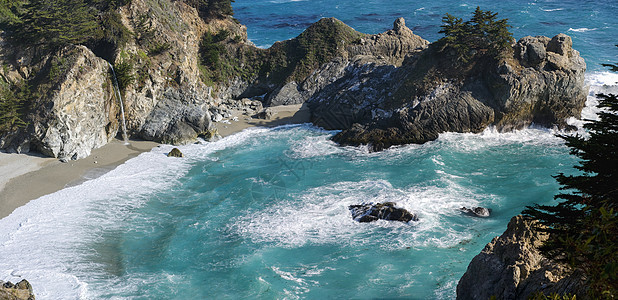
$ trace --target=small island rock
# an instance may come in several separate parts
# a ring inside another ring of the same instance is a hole
[[[463,207],[459,210],[467,214],[478,217],[489,217],[492,210],[484,207],[475,207],[471,208]]]
[[[371,203],[358,205],[350,205],[349,208],[352,214],[353,219],[362,223],[376,221],[380,219],[392,221],[399,221],[403,222],[416,221],[418,220],[417,216],[402,208],[395,207],[396,203],[389,202],[375,204]]]

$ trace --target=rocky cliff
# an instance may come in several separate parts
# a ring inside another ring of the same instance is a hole
[[[547,235],[534,230],[534,221],[526,220],[521,215],[513,217],[509,223],[506,231],[499,237],[495,238],[472,260],[457,286],[457,299],[489,299],[494,296],[498,299],[525,299],[539,292],[549,296],[554,293],[578,295],[578,299],[586,293],[580,274],[570,272],[569,267],[548,260],[536,249],[547,239]]]
[[[422,143],[436,139],[441,132],[479,132],[492,125],[503,131],[521,128],[533,123],[538,125],[566,127],[565,119],[571,116],[579,117],[585,102],[587,91],[584,85],[585,64],[578,52],[572,49],[571,37],[561,34],[551,39],[544,37],[525,37],[515,44],[513,56],[499,60],[479,58],[464,68],[454,68],[436,47],[429,47],[418,54],[409,56],[400,67],[390,65],[366,64],[361,60],[347,67],[340,79],[316,93],[308,101],[313,113],[313,122],[317,125],[329,129],[344,130],[333,139],[343,145],[371,144],[373,150],[380,150],[395,145],[411,143]]]
[[[307,103],[312,110],[314,124],[329,129],[344,130],[334,138],[343,145],[371,144],[376,151],[396,144],[419,143],[434,139],[443,131],[478,132],[490,125],[506,130],[532,124],[564,126],[564,118],[579,115],[586,96],[583,86],[584,62],[572,46],[568,36],[522,38],[515,46],[513,56],[496,64],[480,62],[465,70],[452,72],[436,50],[409,29],[402,18],[396,20],[392,29],[376,35],[363,34],[332,18],[321,19],[296,38],[276,43],[269,49],[259,49],[247,40],[246,28],[230,17],[204,18],[190,1],[154,0],[134,0],[117,9],[120,25],[130,33],[128,42],[115,48],[106,47],[106,43],[90,46],[70,45],[44,55],[36,47],[16,46],[0,40],[0,76],[8,85],[24,81],[32,90],[27,107],[23,108],[25,125],[16,130],[0,131],[0,149],[19,152],[35,150],[47,155],[64,159],[81,159],[119,134],[120,100],[115,96],[114,83],[108,64],[129,66],[120,75],[126,83],[122,88],[129,137],[176,144],[192,142],[200,135],[204,135],[233,108],[246,111],[247,116],[258,113],[262,106],[289,104]]]

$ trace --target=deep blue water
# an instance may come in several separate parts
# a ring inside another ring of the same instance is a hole
[[[550,175],[571,171],[576,162],[553,130],[532,128],[510,133],[498,133],[490,129],[480,134],[442,134],[438,140],[421,145],[409,145],[371,154],[363,147],[338,147],[328,139],[333,133],[306,124],[272,129],[254,128],[212,143],[197,144],[180,147],[186,158],[178,159],[164,156],[173,147],[165,145],[131,160],[99,178],[32,201],[0,221],[0,279],[15,281],[25,277],[32,283],[39,299],[453,299],[457,282],[472,258],[494,237],[503,232],[510,218],[532,203],[550,204],[559,187]],[[403,16],[412,30],[431,41],[436,40],[441,17],[445,12],[465,16],[478,5],[510,19],[516,37],[565,32],[574,37],[574,44],[591,66],[586,79],[596,92],[604,85],[616,85],[618,76],[602,72],[597,64],[616,60],[615,2],[541,1],[537,2],[493,1],[470,2],[452,1],[431,3],[406,1],[294,1],[235,0],[236,17],[249,27],[249,38],[258,45],[267,46],[277,40],[290,38],[321,17],[335,16],[362,32],[375,33],[389,28],[396,17]],[[419,221],[408,224],[380,221],[363,225],[352,220],[347,207],[353,203],[392,201],[419,215]],[[459,213],[458,207],[479,205],[493,209],[491,218],[475,218]],[[595,110],[589,106],[584,113],[587,118],[595,117]]]
[[[335,17],[359,31],[374,34],[390,29],[395,19],[403,16],[406,20],[406,25],[417,34],[431,42],[442,37],[439,33],[442,17],[448,13],[468,20],[477,6],[484,10],[489,10],[499,13],[498,18],[507,18],[512,27],[511,31],[516,39],[529,35],[533,36],[542,35],[552,37],[559,33],[565,33],[573,38],[574,48],[582,53],[591,71],[603,70],[601,63],[616,62],[618,58],[618,49],[614,45],[618,44],[618,17],[618,1],[604,0],[587,1],[575,0],[549,0],[529,1],[511,0],[499,1],[491,0],[469,1],[421,1],[399,0],[342,1],[320,0],[236,0],[234,5],[235,17],[248,27],[249,39],[259,46],[268,48],[274,41],[289,39],[298,35],[308,26],[323,17]]]

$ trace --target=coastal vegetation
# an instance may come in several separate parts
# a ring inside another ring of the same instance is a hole
[[[301,81],[323,64],[330,61],[343,51],[347,45],[357,42],[364,34],[356,31],[342,22],[332,18],[325,18],[313,24],[297,37],[293,39],[275,43],[270,49],[260,49],[242,44],[237,37],[231,37],[229,32],[222,30],[215,33],[207,32],[203,35],[200,45],[200,59],[203,78],[205,83],[209,85],[219,82],[223,82],[236,78],[240,78],[244,80],[258,80],[270,83],[279,84],[291,81]]]
[[[9,41],[14,45],[34,47],[43,53],[48,53],[70,44],[81,44],[88,45],[95,53],[99,49],[103,52],[110,52],[102,49],[111,46],[115,48],[122,47],[129,39],[131,34],[122,24],[116,8],[128,4],[131,0],[92,0],[88,1],[80,0],[1,0],[0,5],[0,29],[4,31]]]
[[[610,94],[599,94],[599,107],[603,109],[599,114],[599,119],[583,125],[589,132],[589,137],[577,135],[559,135],[571,149],[570,153],[580,158],[580,163],[574,168],[581,172],[574,175],[559,174],[555,177],[563,192],[554,197],[563,201],[555,205],[536,205],[528,208],[523,212],[527,216],[538,220],[545,226],[538,229],[550,233],[549,240],[540,248],[546,256],[556,260],[568,263],[574,270],[582,272],[585,276],[589,290],[589,296],[594,299],[614,299],[618,294],[618,95]],[[610,64],[609,67],[617,72],[618,64]]]
[[[30,89],[27,83],[22,81],[14,84],[4,82],[0,83],[0,135],[4,133],[13,131],[20,127],[23,127],[27,125],[24,115],[27,108],[27,105],[31,97]]]
[[[436,43],[440,48],[441,52],[449,54],[456,62],[465,64],[475,56],[481,55],[499,59],[504,56],[511,48],[513,37],[509,29],[508,19],[497,19],[498,14],[491,11],[485,11],[477,7],[471,19],[464,22],[462,18],[456,17],[448,13],[442,18],[443,24],[439,33],[446,35]]]

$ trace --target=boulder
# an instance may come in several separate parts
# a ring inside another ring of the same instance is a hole
[[[467,214],[478,217],[489,217],[491,212],[491,209],[486,208],[482,207],[475,207],[471,208],[463,207],[459,210]]]
[[[26,280],[24,279],[16,284],[9,282],[4,282],[0,281],[0,299],[13,300],[35,300],[35,295],[33,294],[33,290],[31,284]]]
[[[403,208],[394,207],[397,203],[389,202],[375,204],[371,203],[358,205],[351,205],[349,206],[353,219],[359,222],[371,222],[379,220],[398,221],[402,222],[417,221],[418,217]]]
[[[200,137],[209,142],[213,142],[218,140],[221,139],[221,136],[216,128],[212,129],[210,129],[203,132],[198,135],[198,137]]]
[[[109,66],[106,61],[98,57],[86,47],[70,45],[63,48],[45,57],[34,59],[40,63],[26,67],[32,69],[42,69],[39,77],[44,78],[49,87],[31,104],[32,110],[26,117],[27,127],[0,136],[0,148],[16,152],[27,152],[34,150],[48,156],[67,160],[87,157],[91,151],[104,145],[116,136],[119,127],[120,113],[119,102],[115,99],[108,76]],[[32,89],[42,88],[46,85],[37,86],[33,84]],[[3,64],[10,65],[10,61],[0,60]]]
[[[269,120],[273,119],[273,118],[276,113],[273,109],[269,108],[267,108],[263,110],[256,114],[256,117],[259,119]]]
[[[184,157],[184,154],[177,148],[173,148],[167,155],[167,157],[180,157],[178,158]]]

